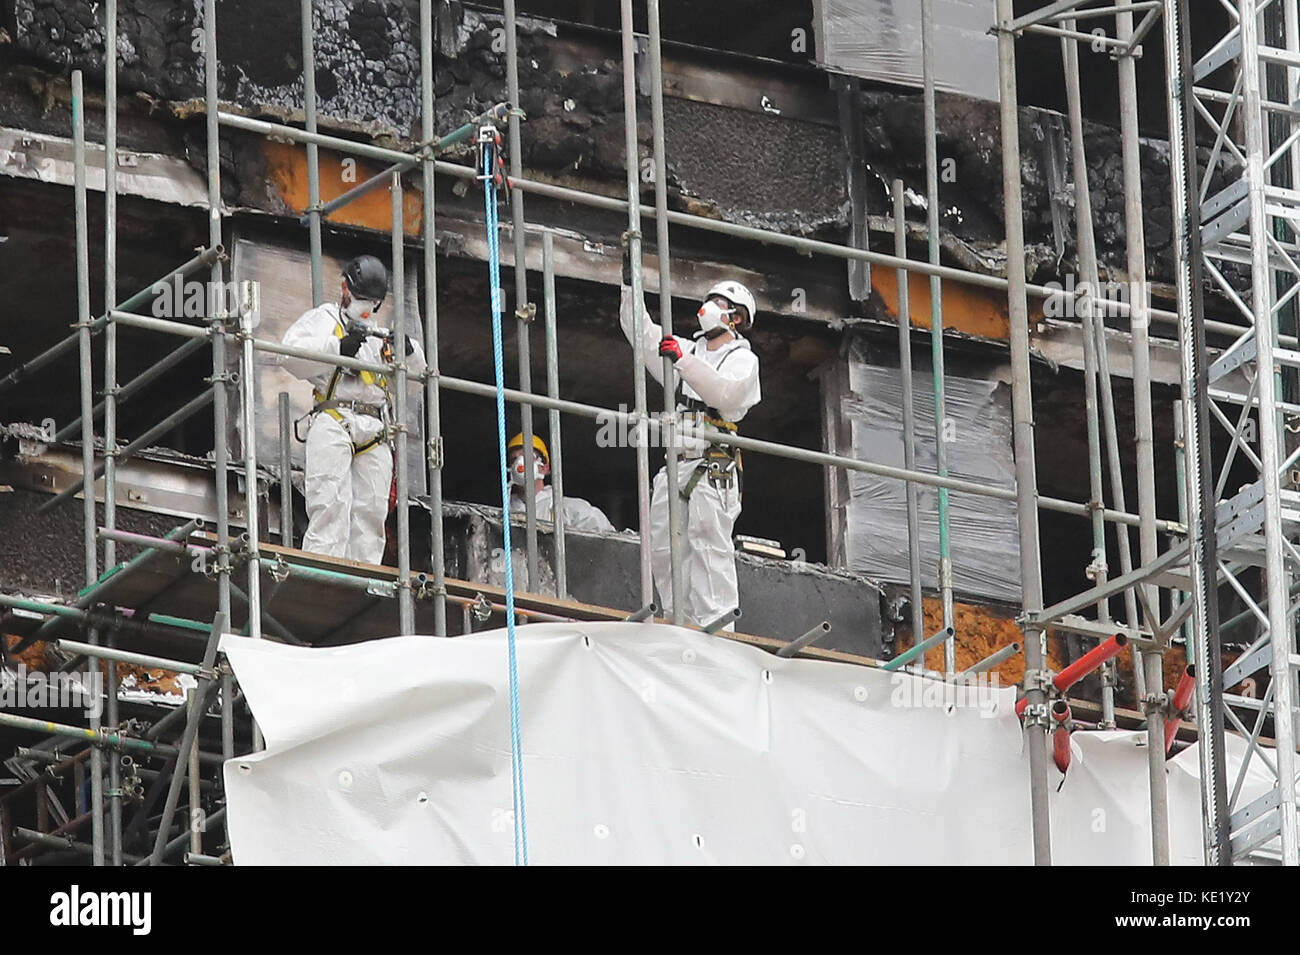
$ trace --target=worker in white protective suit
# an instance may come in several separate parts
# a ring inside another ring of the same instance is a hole
[[[285,369],[312,384],[314,400],[306,442],[305,494],[309,525],[302,543],[302,550],[376,565],[381,561],[385,545],[385,527],[393,478],[393,456],[390,440],[395,422],[392,382],[382,373],[347,369],[306,359],[286,359]],[[378,364],[404,359],[409,377],[422,374],[427,364],[416,334],[396,344],[394,332],[378,324],[375,317],[388,293],[388,273],[380,259],[364,254],[350,261],[343,270],[340,301],[317,306],[300,316],[284,335],[283,344],[329,356],[344,356]],[[419,323],[408,318],[408,328]]]
[[[684,619],[703,627],[739,607],[733,528],[741,509],[742,460],[739,450],[702,439],[679,436],[678,485],[684,516],[684,598],[672,595],[667,470],[662,467],[653,480],[649,529],[652,572],[666,616],[672,614],[671,600],[681,599]],[[622,329],[644,365],[662,385],[663,356],[674,361],[678,421],[704,431],[735,434],[738,424],[761,399],[758,359],[742,334],[753,327],[756,300],[740,282],[724,281],[710,288],[697,314],[699,328],[692,337],[664,336],[661,327],[644,318],[639,348],[634,341],[634,312],[631,291],[625,278],[620,313]]]
[[[544,483],[550,472],[549,451],[544,441],[535,434],[532,442],[534,449],[533,462],[536,518],[552,522],[554,507],[553,489]],[[566,494],[563,503],[565,529],[593,532],[614,532],[615,528],[601,510],[582,498],[573,497]],[[518,433],[507,445],[509,475],[511,481],[510,508],[511,514],[521,514],[526,512],[525,490],[526,483],[523,433]]]

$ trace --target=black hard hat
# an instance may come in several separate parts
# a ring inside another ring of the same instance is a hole
[[[373,255],[361,255],[348,262],[343,271],[343,277],[352,295],[359,299],[382,302],[388,293],[388,273],[382,262]]]

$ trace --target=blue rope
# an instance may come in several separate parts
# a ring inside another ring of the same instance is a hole
[[[525,807],[514,603],[514,586],[509,499],[510,495],[506,439],[502,316],[503,294],[500,277],[499,225],[497,203],[497,188],[493,179],[495,150],[490,147],[483,149],[484,165],[483,170],[492,320],[502,504],[506,616],[508,645],[515,864],[528,866],[528,855]]]

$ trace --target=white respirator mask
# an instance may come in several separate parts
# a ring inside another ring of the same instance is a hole
[[[522,487],[526,484],[525,469],[525,462],[521,456],[510,468],[510,480],[514,485]],[[544,476],[541,472],[542,462],[535,458],[533,462],[533,476],[534,480],[540,479]]]
[[[728,330],[727,320],[735,310],[724,308],[712,300],[708,300],[702,304],[697,314],[699,326],[706,338],[712,338]]]
[[[375,309],[375,304],[371,302],[352,299],[343,311],[350,321],[370,327],[374,324],[368,321]]]

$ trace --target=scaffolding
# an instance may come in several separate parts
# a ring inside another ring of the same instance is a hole
[[[1195,665],[1207,863],[1244,857],[1277,839],[1283,862],[1297,863],[1294,781],[1294,614],[1290,561],[1300,557],[1289,537],[1300,500],[1288,486],[1300,450],[1290,450],[1297,340],[1281,331],[1300,286],[1293,221],[1300,164],[1290,105],[1300,78],[1300,29],[1294,3],[1240,0],[1229,32],[1193,64],[1185,0],[1055,0],[1016,18],[1011,0],[996,0],[1007,275],[963,270],[940,262],[932,2],[922,0],[928,255],[907,257],[902,181],[893,183],[893,253],[766,230],[669,210],[659,2],[646,0],[654,203],[641,203],[637,127],[637,51],[632,0],[620,0],[627,198],[598,195],[525,177],[521,157],[516,4],[504,0],[506,102],[443,137],[434,136],[434,2],[420,2],[420,116],[426,140],[405,152],[318,131],[312,0],[302,0],[303,127],[223,111],[218,95],[216,1],[203,0],[203,48],[209,231],[207,248],[165,278],[207,271],[213,289],[226,287],[219,145],[223,128],[290,141],[306,149],[312,301],[323,302],[322,222],[349,202],[377,188],[390,190],[397,339],[414,329],[404,306],[404,175],[420,168],[425,373],[410,376],[401,356],[388,365],[308,353],[256,336],[260,298],[250,282],[198,324],[139,314],[149,292],[119,300],[116,287],[116,175],[105,176],[105,314],[91,317],[84,93],[81,71],[72,74],[78,317],[75,334],[0,381],[3,390],[75,348],[79,361],[82,479],[48,504],[82,493],[86,589],[69,605],[0,594],[0,603],[32,618],[22,644],[78,628],[87,639],[60,643],[66,653],[112,663],[104,716],[83,729],[0,715],[0,724],[50,736],[14,757],[31,777],[0,800],[5,862],[53,847],[87,855],[94,864],[217,863],[199,831],[178,815],[186,779],[191,813],[220,788],[210,773],[237,752],[236,687],[216,648],[241,605],[249,636],[318,646],[348,635],[468,632],[502,615],[508,602],[499,587],[448,578],[444,567],[441,400],[444,391],[495,400],[497,386],[444,373],[439,360],[435,182],[441,177],[473,182],[479,171],[438,157],[485,126],[506,126],[516,307],[517,386],[503,393],[521,412],[526,473],[531,473],[534,408],[547,412],[553,455],[557,594],[539,594],[539,525],[533,487],[525,482],[525,585],[512,598],[518,620],[647,619],[656,613],[648,541],[650,471],[647,441],[636,443],[640,610],[629,614],[567,601],[561,426],[563,415],[613,421],[642,436],[653,419],[641,364],[635,363],[633,411],[604,408],[560,397],[553,233],[526,220],[525,199],[535,196],[626,214],[637,342],[642,321],[644,222],[654,220],[662,326],[673,330],[670,231],[690,229],[898,271],[898,332],[906,406],[904,468],[738,435],[722,442],[749,452],[904,481],[908,490],[909,571],[915,658],[941,643],[949,680],[980,671],[1023,649],[1026,668],[1022,714],[1029,745],[1034,862],[1050,864],[1048,734],[1061,728],[1065,697],[1078,673],[1050,673],[1046,658],[1048,627],[1097,640],[1089,665],[1101,665],[1127,644],[1135,654],[1136,703],[1147,720],[1153,862],[1170,861],[1164,761],[1188,698],[1165,692],[1161,659],[1181,631]],[[1079,44],[1109,52],[1118,78],[1127,274],[1137,294],[1119,303],[1081,294],[1090,499],[1079,503],[1037,493],[1029,304],[1061,293],[1027,281],[1019,156],[1016,43],[1025,33],[1059,38],[1065,79],[1081,277],[1096,291],[1100,276],[1086,171]],[[345,565],[292,550],[288,408],[280,401],[281,547],[261,539],[254,383],[258,354],[289,356],[388,375],[396,382],[397,568]],[[949,476],[938,427],[934,473],[916,468],[907,275],[929,280],[936,409],[944,401],[942,284],[951,281],[1007,294],[1016,485],[1014,489]],[[959,675],[956,671],[948,502],[951,493],[1014,501],[1018,515],[1024,639]],[[116,469],[173,425],[212,408],[216,518],[211,529],[193,520],[160,539],[117,529]],[[1143,228],[1135,58],[1158,23],[1166,51],[1178,299],[1174,311],[1151,303]],[[1152,321],[1176,328],[1182,359],[1181,445],[1186,507],[1177,521],[1157,516],[1149,339]],[[211,350],[211,385],[134,441],[120,443],[116,406],[174,364],[206,347]],[[1093,588],[1044,608],[1039,509],[1075,516],[1091,526]],[[167,669],[194,677],[186,705],[144,730],[119,713],[115,661]],[[1131,342],[1137,482],[1136,513],[1125,500],[1120,441],[1106,320],[1126,322]],[[1228,793],[1222,745],[1225,718],[1285,784],[1247,807],[1235,803],[1245,768]],[[31,797],[49,808],[48,778],[89,772],[91,792],[85,812],[42,812],[42,831],[10,827],[14,801]],[[117,381],[117,327],[140,328],[183,340],[175,353],[131,382]],[[665,388],[672,572],[668,602],[681,625],[683,550],[673,439],[696,434],[675,419],[673,389]],[[547,387],[533,388],[526,252],[540,231]],[[387,169],[328,203],[320,201],[320,149],[381,162]],[[411,568],[409,459],[420,451],[427,466],[431,567]],[[116,0],[107,0],[105,169],[116,170]],[[920,485],[939,489],[940,545],[936,554],[922,554],[915,492]],[[1197,134],[1208,129],[1234,184],[1212,197],[1196,158]],[[921,565],[937,565],[943,628],[922,642]],[[812,646],[830,627],[822,622],[791,641],[739,636],[781,653],[847,658]],[[1222,671],[1218,636],[1226,626],[1255,626],[1253,649]],[[404,425],[408,377],[424,391],[425,445],[416,451]],[[1224,692],[1267,664],[1274,677],[1262,701]],[[244,534],[233,533],[227,492],[238,469],[246,481]],[[1226,496],[1227,470],[1238,456],[1259,469],[1257,484]],[[1229,320],[1206,319],[1203,285],[1209,280],[1235,308]],[[1249,605],[1245,619],[1219,620],[1219,587],[1228,586]],[[234,461],[227,438],[233,392],[243,421],[242,461]],[[1209,447],[1216,424],[1230,435],[1227,462],[1216,481]],[[93,337],[103,333],[103,403],[94,402]],[[220,752],[205,748],[199,729],[218,704]],[[1238,65],[1231,93],[1199,85],[1229,63]],[[1103,680],[1102,726],[1115,726],[1114,674]],[[1214,387],[1221,377],[1244,368],[1251,383],[1245,395]],[[154,834],[150,854],[133,859],[125,847],[145,829]],[[1249,301],[1222,264],[1250,269]],[[1258,454],[1242,424],[1258,408]],[[1107,573],[1109,524],[1121,573]],[[93,484],[103,474],[105,507],[100,525]],[[185,611],[215,601],[211,621]],[[1110,620],[1112,598],[1123,600],[1124,620]],[[461,609],[459,627],[449,627],[448,604]],[[82,747],[69,757],[57,748],[67,739]],[[119,562],[118,545],[144,549]],[[260,746],[255,725],[239,743]],[[1263,568],[1258,586],[1242,571]],[[1236,710],[1258,714],[1247,728]],[[1235,422],[1219,405],[1240,407]]]

